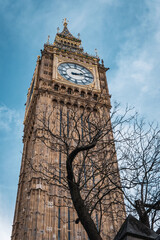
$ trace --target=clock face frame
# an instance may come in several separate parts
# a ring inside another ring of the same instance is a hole
[[[76,63],[66,62],[62,63],[58,66],[58,71],[61,76],[72,83],[80,85],[87,85],[91,84],[94,80],[93,74],[86,68],[83,66]]]

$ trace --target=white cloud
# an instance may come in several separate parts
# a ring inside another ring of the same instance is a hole
[[[9,108],[5,105],[0,105],[0,135],[4,137],[0,139],[1,141],[0,149],[1,151],[1,157],[0,166],[1,170],[0,181],[0,239],[5,240],[9,240],[11,235],[11,231],[13,219],[13,208],[12,203],[14,198],[14,202],[15,204],[15,199],[17,180],[17,169],[19,169],[19,161],[21,154],[18,152],[21,147],[21,140],[23,124],[23,117],[24,113],[22,111]]]
[[[0,105],[0,130],[6,131],[10,131],[12,130],[13,132],[13,127],[14,125],[14,129],[18,130],[19,128],[19,131],[22,131],[22,121],[23,123],[22,113],[19,111],[14,110],[16,109],[11,109],[4,105]]]
[[[11,227],[12,223],[11,220],[11,216],[8,215],[8,210],[7,205],[5,201],[2,201],[1,195],[0,197],[0,238],[3,240],[9,240],[11,235]]]
[[[159,81],[160,71],[159,67],[160,57],[160,32],[158,24],[156,24],[160,22],[160,6],[157,1],[153,1],[152,4],[148,1],[146,1],[146,5],[148,12],[146,11],[144,15],[140,19],[140,25],[134,26],[130,28],[126,35],[126,40],[117,55],[116,61],[117,67],[112,78],[111,85],[111,91],[114,96],[117,96],[118,100],[124,102],[128,102],[136,107],[142,114],[146,113],[149,115],[155,113],[157,121],[160,117],[159,112],[158,102],[160,102],[160,88]]]

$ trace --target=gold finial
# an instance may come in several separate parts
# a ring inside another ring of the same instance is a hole
[[[49,44],[50,35],[48,35],[47,44]]]
[[[66,27],[67,26],[69,21],[68,21],[66,17],[65,19],[64,17],[63,22],[64,27]]]
[[[37,57],[37,61],[39,61],[40,60],[40,56],[38,55]]]

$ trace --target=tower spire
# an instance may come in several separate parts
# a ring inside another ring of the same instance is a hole
[[[66,17],[65,19],[64,17],[63,22],[64,27],[67,27],[69,21],[68,21]]]
[[[69,22],[67,18],[64,18],[63,21],[63,27],[64,25],[63,31],[59,33],[59,27],[57,30],[57,34],[59,37],[66,38],[73,40],[77,42],[81,42],[81,40],[80,39],[73,36],[69,31],[67,27],[68,23]]]

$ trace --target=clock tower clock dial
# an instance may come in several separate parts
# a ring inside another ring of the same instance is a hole
[[[80,65],[75,63],[74,63],[67,62],[63,63],[58,66],[58,70],[59,74],[67,80],[73,83],[80,85],[87,85],[91,84],[94,80],[94,78],[91,72],[86,68]]]

